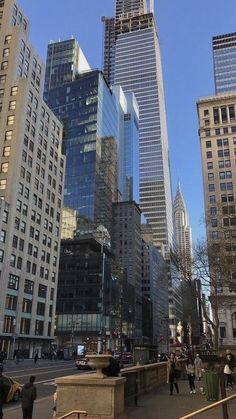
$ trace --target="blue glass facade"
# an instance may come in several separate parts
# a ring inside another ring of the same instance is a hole
[[[225,92],[236,91],[236,33],[232,33],[213,37],[213,50],[214,68],[215,86],[216,94]]]
[[[64,196],[64,208],[77,211],[79,215],[91,221],[96,223],[99,212],[97,205],[99,205],[100,200],[98,183],[101,187],[101,178],[104,174],[104,169],[100,166],[103,161],[102,151],[107,147],[103,147],[105,139],[114,139],[113,143],[117,140],[118,132],[118,123],[116,101],[111,92],[101,72],[99,71],[93,71],[78,75],[74,81],[50,90],[47,95],[47,101],[50,106],[63,123],[64,129],[63,150],[66,157],[65,185]],[[104,183],[109,183],[105,179]]]
[[[117,99],[119,122],[119,132],[118,155],[118,188],[121,195],[121,201],[130,201],[134,200],[139,203],[139,170],[138,166],[139,150],[139,112],[137,102],[135,96],[132,92],[128,92],[124,93],[122,88],[118,85],[112,87],[113,92]]]

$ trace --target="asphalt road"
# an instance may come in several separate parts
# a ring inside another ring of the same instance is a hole
[[[25,360],[16,365],[13,361],[8,361],[4,366],[4,374],[12,378],[22,384],[26,383],[31,375],[36,375],[37,400],[43,399],[49,397],[53,395],[55,391],[55,378],[71,375],[84,373],[84,371],[78,371],[75,366],[73,361],[52,361],[38,360],[38,364],[34,365],[34,361],[30,360]],[[14,403],[12,402],[5,406],[5,412],[6,410],[18,407],[18,403]]]

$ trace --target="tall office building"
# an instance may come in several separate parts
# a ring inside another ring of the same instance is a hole
[[[226,93],[223,95],[201,98],[198,103],[199,130],[201,149],[204,189],[205,211],[207,223],[207,231],[208,243],[218,243],[221,239],[225,244],[225,249],[228,253],[229,261],[235,256],[236,242],[236,237],[235,194],[236,176],[235,155],[236,133],[236,93]],[[225,345],[233,345],[236,337],[236,305],[234,293],[230,292],[230,284],[219,283],[218,303],[219,309],[219,317],[220,321],[219,330],[220,338]],[[232,280],[233,285],[235,280],[233,275]]]
[[[82,217],[97,225],[102,224],[111,232],[112,214],[112,201],[116,200],[117,184],[117,148],[118,116],[115,98],[100,71],[96,70],[82,73],[77,75],[76,79],[68,83],[64,83],[48,91],[46,95],[48,104],[63,123],[64,129],[63,149],[67,159],[65,174],[64,206],[67,210],[64,214],[68,217],[74,210]]]
[[[142,289],[141,266],[142,262],[141,257],[141,211],[137,204],[133,201],[126,202],[121,202],[113,203],[113,213],[112,236],[112,249],[117,261],[127,272],[127,282],[133,286],[135,290],[135,303],[133,308],[134,312],[134,343],[138,344],[142,344]]]
[[[168,267],[159,251],[153,244],[151,231],[149,230],[150,226],[144,224],[141,226],[142,236],[142,292],[144,296],[152,302],[152,340],[151,344],[152,344],[158,347],[160,353],[168,351],[169,337],[168,286]]]
[[[139,180],[138,167],[139,145],[139,112],[136,98],[132,92],[128,92],[124,93],[121,86],[113,86],[112,90],[117,99],[117,104],[119,112],[118,116],[119,120],[118,130],[118,187],[121,197],[119,198],[123,201],[130,201],[134,200],[138,203],[139,199]]]
[[[153,229],[154,239],[154,245],[164,244],[166,253],[172,243],[173,237],[173,216],[168,145],[164,92],[162,74],[159,39],[153,12],[153,2],[124,0],[120,1],[116,0],[116,18],[103,18],[104,26],[104,73],[110,84],[121,85],[125,92],[130,91],[134,92],[139,108],[139,163],[140,185],[140,208]]]
[[[213,37],[212,45],[213,47],[214,74],[215,82],[215,88],[216,94],[228,92],[236,91],[236,32],[233,33],[225,34]]]
[[[44,89],[46,95],[49,90],[74,80],[78,73],[91,70],[84,53],[76,40],[72,38],[64,41],[52,42],[48,45],[47,58]]]
[[[182,192],[179,183],[177,189],[177,190],[174,202],[174,208],[175,230],[176,246],[181,255],[185,255],[187,262],[188,268],[191,275],[191,270],[192,248],[192,239],[191,228],[189,222],[189,216],[187,210]]]
[[[63,199],[64,159],[61,153],[62,133],[62,125],[42,99],[42,89],[44,77],[44,69],[41,61],[29,41],[29,22],[14,0],[0,1],[0,48],[1,52],[0,71],[0,200],[0,221],[0,350],[6,350],[9,356],[13,356],[15,350],[19,350],[25,356],[32,356],[34,351],[48,351],[54,336],[54,316],[55,312],[59,255],[60,223]]]

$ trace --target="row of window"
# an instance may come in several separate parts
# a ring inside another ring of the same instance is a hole
[[[229,190],[233,190],[233,183],[231,182],[228,182],[224,183],[220,183],[220,190],[222,191]],[[217,185],[213,184],[209,184],[208,187],[209,192],[215,192],[215,186]]]
[[[19,290],[20,277],[16,275],[10,274],[9,273],[8,284],[8,288],[11,289],[15,290]],[[34,294],[34,287],[35,285],[33,281],[26,279],[25,278],[24,287],[24,293],[32,295]],[[43,285],[44,284],[39,284],[38,287],[38,297],[46,299],[47,295],[47,286]],[[51,288],[50,295],[50,299],[53,300],[54,298],[54,288]]]
[[[211,135],[220,135],[219,132],[220,131],[212,130],[209,128],[207,129],[205,129],[205,137],[210,137]],[[236,133],[236,126],[231,126],[229,130],[229,128],[226,129],[224,133]],[[216,133],[217,131],[217,134]]]
[[[15,317],[5,315],[4,318],[4,323],[3,332],[6,333],[11,333],[11,335],[14,331],[15,323]],[[25,318],[21,318],[20,329],[20,334],[29,335],[30,333],[31,323],[31,319]],[[36,320],[35,323],[35,327],[34,334],[38,336],[43,336],[44,332],[44,321],[42,320]],[[51,334],[51,322],[48,322],[48,326],[47,335],[50,336]]]
[[[224,203],[230,202],[234,202],[234,195],[232,194],[226,194],[228,195],[223,194],[222,196],[221,194],[221,202]],[[216,203],[216,196],[214,195],[210,195],[209,197],[209,201],[212,205],[212,203]]]

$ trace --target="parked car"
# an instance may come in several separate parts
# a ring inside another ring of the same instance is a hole
[[[76,367],[80,370],[92,370],[93,368],[88,364],[89,360],[86,358],[80,358],[82,359],[77,359],[75,363]]]
[[[8,389],[6,393],[7,393],[5,400],[6,403],[13,401],[19,401],[21,389],[22,389],[22,385],[13,379],[7,376],[3,375],[3,379],[4,387]]]

